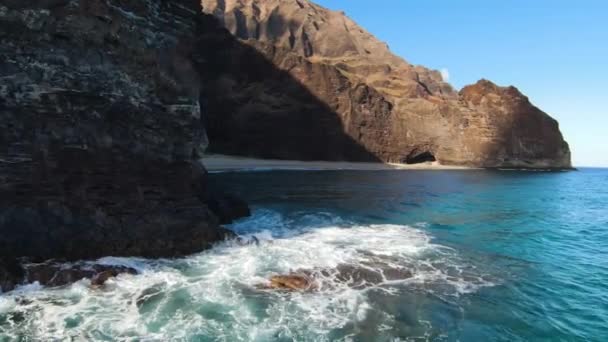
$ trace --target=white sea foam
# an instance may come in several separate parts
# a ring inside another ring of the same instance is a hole
[[[242,245],[236,242],[226,242],[209,251],[183,259],[154,261],[132,258],[103,258],[98,263],[132,267],[140,271],[139,275],[122,275],[110,281],[103,290],[91,288],[86,280],[61,289],[46,289],[31,285],[0,297],[0,337],[27,336],[51,341],[71,338],[93,340],[113,339],[134,340],[144,337],[150,340],[178,339],[244,341],[255,340],[264,341],[284,338],[302,340],[324,340],[332,332],[349,329],[367,320],[370,312],[376,317],[385,317],[388,323],[392,316],[370,298],[370,294],[382,292],[390,295],[399,291],[416,291],[443,297],[458,296],[493,284],[459,258],[457,251],[433,243],[432,238],[422,230],[400,225],[353,225],[328,213],[313,214],[297,213],[288,218],[269,210],[257,210],[253,218],[234,225],[235,230],[251,238],[255,236],[259,244]],[[317,292],[285,293],[257,290],[256,285],[266,282],[269,277],[298,270],[334,270],[342,265],[382,272],[393,269],[405,269],[411,272],[411,276],[387,278],[364,287],[354,287],[326,273],[317,272],[318,280],[322,285]]]

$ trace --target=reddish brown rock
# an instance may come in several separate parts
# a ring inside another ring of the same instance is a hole
[[[302,274],[291,274],[287,275],[279,275],[271,277],[268,284],[260,286],[260,288],[265,289],[281,290],[294,291],[307,291],[316,289],[317,285],[314,280],[310,277],[306,275]]]
[[[290,159],[357,160],[413,163],[436,160],[444,164],[490,167],[567,168],[571,166],[569,149],[560,132],[556,121],[534,106],[515,88],[500,88],[486,80],[465,88],[459,93],[443,80],[439,72],[411,64],[391,53],[388,47],[351,20],[342,12],[331,11],[306,0],[202,0],[203,10],[217,18],[220,24],[250,50],[217,34],[200,38],[208,50],[201,52],[218,72],[209,74],[205,81],[210,93],[210,133],[215,151],[228,153]]]
[[[404,280],[413,277],[411,270],[382,263],[376,263],[364,266],[341,264],[334,268],[328,268],[308,270],[304,269],[285,275],[277,275],[270,278],[268,283],[257,287],[261,289],[265,289],[295,291],[321,291],[332,288],[337,284],[343,284],[349,287],[357,289],[366,288],[381,284],[386,281]]]

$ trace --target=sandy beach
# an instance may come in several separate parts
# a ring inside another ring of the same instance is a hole
[[[211,154],[203,157],[203,162],[206,168],[211,172],[248,171],[285,170],[365,170],[369,171],[390,170],[464,170],[472,168],[458,166],[450,166],[442,165],[437,162],[408,165],[408,164],[392,164],[360,162],[339,162],[317,161],[306,161],[284,160],[262,159],[225,155]]]

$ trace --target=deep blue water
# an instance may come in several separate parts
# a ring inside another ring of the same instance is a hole
[[[30,285],[0,296],[0,341],[90,341],[510,341],[608,341],[608,170],[584,169],[576,172],[442,171],[374,171],[262,172],[211,174],[210,179],[215,186],[243,196],[252,206],[254,216],[238,221],[230,227],[252,241],[254,235],[260,244],[223,243],[203,253],[176,260],[147,260],[132,258],[105,258],[98,262],[127,265],[139,269],[140,275],[121,275],[102,289],[91,288],[86,280],[62,288],[48,289]],[[284,292],[259,289],[271,276],[303,271],[313,272],[320,287],[308,292]],[[339,277],[340,268],[365,273],[363,284]],[[382,274],[375,281],[368,274]]]
[[[295,226],[303,214],[328,213],[343,220],[347,225],[392,224],[416,227],[429,235],[433,243],[452,248],[465,268],[470,266],[493,284],[458,296],[442,297],[440,292],[408,291],[408,286],[403,286],[396,295],[374,294],[377,310],[386,312],[395,318],[382,333],[372,321],[365,331],[355,332],[354,339],[373,340],[380,336],[404,338],[425,336],[430,339],[473,341],[608,341],[608,169],[583,169],[576,172],[440,171],[384,171],[372,172],[352,171],[239,173],[214,175],[213,179],[249,200],[256,210],[270,210],[292,218]],[[255,232],[269,227],[241,224],[241,230]],[[317,225],[322,229],[328,222],[320,221]]]

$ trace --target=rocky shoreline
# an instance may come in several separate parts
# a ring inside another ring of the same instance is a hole
[[[35,281],[50,285],[67,282],[82,277],[95,279],[133,270],[114,268],[94,270],[73,269],[60,271],[48,261],[93,260],[104,256],[177,257],[199,252],[234,234],[220,225],[250,213],[246,204],[232,196],[211,193],[208,188],[207,171],[198,160],[208,146],[201,102],[201,86],[197,63],[191,46],[200,28],[200,2],[190,0],[144,2],[139,1],[39,1],[5,1],[0,4],[0,209],[0,289],[7,291],[24,282]],[[41,264],[33,274],[31,264]]]
[[[100,208],[94,213],[87,214],[79,213],[75,219],[73,210],[79,211],[85,209],[72,207],[38,208],[13,206],[8,209],[2,207],[3,220],[1,228],[3,233],[0,241],[7,246],[0,256],[0,293],[13,290],[17,286],[37,282],[41,285],[52,287],[66,285],[85,278],[91,280],[92,285],[102,285],[108,279],[123,273],[136,274],[136,269],[120,266],[96,265],[93,260],[107,256],[144,257],[148,258],[179,257],[199,252],[211,247],[216,243],[236,237],[235,233],[219,225],[230,223],[236,219],[250,215],[249,209],[245,202],[234,196],[222,194],[210,199],[208,203],[190,203],[195,207],[166,209],[161,213],[142,215],[142,222],[132,222],[131,228],[125,228],[116,221],[112,222],[107,221],[93,223],[107,225],[91,227],[92,218],[99,217]]]
[[[130,269],[60,270],[51,262],[91,260],[106,256],[179,257],[203,250],[235,234],[221,226],[250,213],[246,203],[233,195],[211,192],[207,172],[200,159],[209,147],[208,131],[213,139],[214,149],[235,154],[282,159],[385,162],[415,164],[436,162],[450,165],[480,167],[570,167],[570,151],[559,130],[558,123],[532,104],[514,87],[500,87],[484,80],[457,93],[432,70],[413,66],[390,53],[386,47],[343,15],[302,0],[243,1],[185,0],[36,0],[32,1],[5,0],[0,5],[0,288],[5,292],[26,281],[54,284],[83,277],[99,281]],[[340,44],[331,43],[334,37],[340,37]]]

